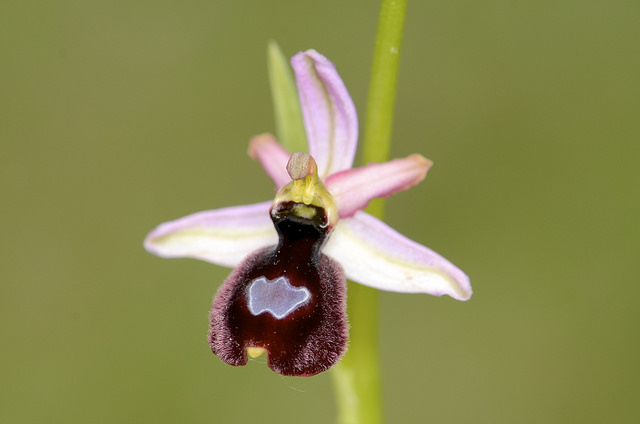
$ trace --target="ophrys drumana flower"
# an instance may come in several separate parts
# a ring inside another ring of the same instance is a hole
[[[144,245],[150,252],[163,257],[192,257],[235,268],[218,291],[212,308],[210,339],[211,348],[221,359],[233,365],[246,365],[248,352],[256,354],[266,350],[270,368],[283,375],[313,375],[334,366],[346,349],[347,337],[345,278],[382,290],[411,293],[446,294],[456,299],[467,300],[472,294],[468,277],[442,256],[400,234],[376,218],[362,211],[372,198],[385,197],[418,184],[425,176],[432,162],[418,155],[352,169],[357,143],[358,124],[354,105],[333,64],[314,50],[298,53],[292,60],[309,146],[309,154],[290,154],[269,134],[260,135],[250,141],[249,154],[258,160],[277,186],[275,201],[201,212],[161,225],[148,235]]]

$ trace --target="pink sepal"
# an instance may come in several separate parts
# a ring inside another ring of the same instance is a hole
[[[468,277],[459,269],[450,262],[432,250],[403,236],[376,218],[364,212],[357,212],[353,217],[339,221],[323,252],[339,260],[343,267],[348,278],[358,283],[382,290],[397,292],[416,293],[425,293],[437,296],[448,295],[459,300],[467,300],[471,297],[472,291]]]
[[[272,202],[262,202],[262,203],[205,211],[189,215],[179,219],[161,224],[146,237],[144,245],[149,252],[162,257],[171,258],[186,257],[199,259],[223,266],[234,267],[243,261],[249,254],[258,249],[277,243],[277,235],[270,218],[269,209]]]

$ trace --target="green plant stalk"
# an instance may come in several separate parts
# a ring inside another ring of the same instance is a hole
[[[363,162],[367,163],[372,161],[379,162],[388,160],[389,154],[394,113],[397,79],[404,24],[407,4],[407,0],[382,0],[378,31],[375,45],[365,122]]]
[[[383,422],[383,415],[379,358],[378,321],[378,293],[374,289],[349,282],[348,291],[348,313],[351,325],[349,351],[332,372],[338,409],[338,423],[343,424],[378,424]],[[375,46],[366,113],[363,158],[363,163],[388,161],[389,155],[394,111],[398,69],[407,4],[407,0],[382,0]],[[368,206],[367,211],[378,218],[382,218],[384,211],[384,200],[377,199]]]

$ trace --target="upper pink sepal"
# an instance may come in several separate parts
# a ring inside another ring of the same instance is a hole
[[[352,218],[339,221],[330,239],[324,249],[325,253],[340,261],[348,278],[358,283],[386,291],[413,293],[425,293],[437,296],[448,295],[459,300],[467,300],[473,295],[469,279],[460,269],[432,250],[409,239],[394,230],[376,218],[364,212],[357,212]]]
[[[350,217],[358,211],[364,209],[373,198],[385,198],[397,192],[408,189],[423,180],[432,163],[417,153],[406,158],[398,159],[383,163],[371,163],[363,167],[346,170],[331,175],[326,179],[325,183],[335,200],[339,210],[341,218]]]
[[[200,259],[220,265],[230,267],[234,267],[241,263],[249,254],[258,249],[271,245],[277,244],[277,235],[270,217],[269,211],[272,201],[255,204],[205,211],[186,216],[182,218],[161,224],[148,235],[144,242],[144,246],[149,252],[162,257],[186,257]]]
[[[291,60],[297,84],[309,146],[309,152],[315,159],[318,165],[318,174],[323,179],[332,173],[351,168],[356,151],[358,134],[358,121],[355,107],[348,92],[335,67],[330,61],[320,54],[313,50],[297,53]]]

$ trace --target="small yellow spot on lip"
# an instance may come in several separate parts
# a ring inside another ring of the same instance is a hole
[[[257,358],[266,352],[267,351],[263,348],[259,347],[251,347],[247,348],[247,350],[248,355],[252,358]]]

